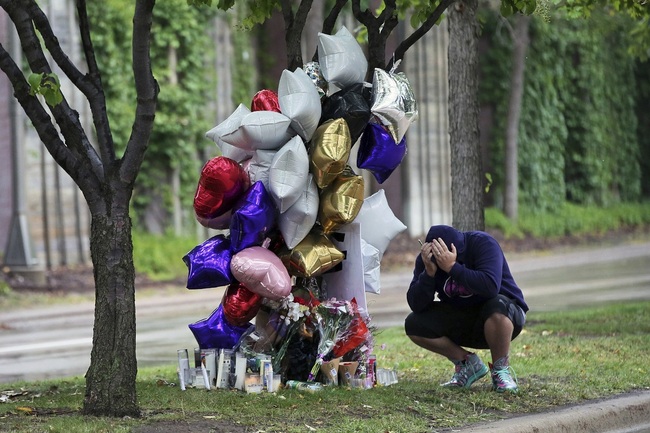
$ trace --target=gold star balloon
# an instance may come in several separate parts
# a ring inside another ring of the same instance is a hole
[[[351,138],[349,128],[346,122],[343,118],[338,118],[324,123],[317,128],[313,136],[310,151],[310,170],[314,177],[319,188],[323,189],[341,174],[345,168],[350,154],[351,146]]]
[[[342,225],[350,223],[356,218],[360,211],[364,201],[364,184],[363,177],[355,174],[348,165],[345,171],[335,179],[328,187],[321,191],[320,196],[320,205],[318,218],[322,226],[325,233],[330,233]]]
[[[329,238],[319,230],[314,229],[295,247],[280,254],[279,256],[290,274],[295,276],[307,278],[318,276],[331,269],[338,264],[343,261],[344,257],[343,253],[335,247]]]

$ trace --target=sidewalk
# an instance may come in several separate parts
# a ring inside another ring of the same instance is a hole
[[[459,430],[465,433],[597,433],[650,433],[650,391],[641,391],[616,397],[558,409],[538,414],[514,417],[506,420],[482,424]]]

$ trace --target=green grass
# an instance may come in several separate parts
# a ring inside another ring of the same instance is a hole
[[[144,275],[155,281],[162,281],[174,279],[187,275],[187,267],[181,258],[196,246],[202,242],[191,236],[183,237],[176,236],[169,234],[164,236],[148,234],[140,232],[134,232],[132,236],[134,249],[134,265],[137,273]]]
[[[379,367],[398,369],[399,384],[366,390],[333,387],[313,394],[292,390],[282,390],[277,393],[248,394],[238,391],[188,389],[185,393],[172,383],[176,382],[175,365],[140,370],[138,377],[138,396],[143,415],[141,419],[119,419],[84,417],[77,414],[83,399],[84,385],[83,378],[3,385],[2,390],[24,391],[24,395],[13,397],[0,406],[0,431],[25,432],[105,432],[176,431],[193,426],[199,431],[255,432],[432,432],[527,413],[546,411],[561,405],[572,404],[641,389],[650,389],[650,369],[646,361],[650,353],[650,322],[644,319],[650,309],[650,302],[632,302],[569,311],[530,313],[525,331],[512,343],[511,363],[519,378],[520,392],[516,395],[500,395],[492,391],[488,380],[482,379],[469,390],[441,389],[438,384],[450,378],[451,363],[412,345],[400,328],[385,329],[375,336],[375,352]],[[479,351],[482,358],[490,360],[486,351]],[[160,430],[142,430],[156,426]]]
[[[508,238],[521,238],[525,236],[541,239],[546,239],[570,235],[574,236],[591,235],[597,235],[626,228],[650,226],[650,202],[642,203],[623,203],[607,207],[581,206],[569,203],[562,203],[552,212],[540,212],[536,209],[520,208],[519,217],[516,223],[508,219],[500,210],[493,208],[485,208],[485,214],[486,226],[488,230],[499,230]]]

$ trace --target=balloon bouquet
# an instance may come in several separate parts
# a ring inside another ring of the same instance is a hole
[[[368,359],[372,351],[372,335],[363,292],[379,293],[379,263],[391,239],[406,228],[388,206],[383,189],[364,199],[364,179],[348,164],[352,146],[359,141],[356,167],[370,171],[381,185],[401,162],[406,152],[405,131],[417,117],[417,105],[410,85],[404,74],[375,69],[372,84],[364,82],[368,66],[361,47],[344,26],[334,35],[319,34],[318,59],[292,71],[283,70],[277,92],[263,89],[253,96],[250,109],[241,103],[228,118],[205,134],[217,144],[221,154],[207,161],[200,174],[194,201],[195,218],[205,227],[226,232],[209,238],[182,257],[188,268],[187,289],[227,287],[220,304],[209,317],[188,325],[201,348],[234,349],[252,356],[261,353],[271,354],[276,372],[282,371],[285,379],[316,380],[321,366],[333,359],[359,362]],[[337,287],[327,286],[327,276],[349,260],[346,248],[358,248],[361,259],[347,267],[361,276],[361,296],[345,296],[349,285],[359,285],[359,281],[337,280]],[[358,236],[347,236],[355,245],[337,243],[336,236],[353,226]],[[327,296],[335,291],[340,298]]]

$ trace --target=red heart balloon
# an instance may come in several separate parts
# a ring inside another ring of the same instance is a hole
[[[230,284],[223,296],[222,302],[224,315],[229,323],[235,326],[242,326],[249,322],[252,318],[256,316],[261,306],[263,297],[247,289],[242,283],[236,282]]]
[[[208,161],[204,166],[201,173],[194,199],[194,209],[197,217],[203,219],[212,219],[224,214],[229,211],[248,188],[250,185],[250,179],[239,163],[227,157],[219,156]]]
[[[259,90],[254,96],[252,100],[251,107],[251,111],[274,111],[280,113],[281,111],[279,104],[278,94],[271,90]]]

